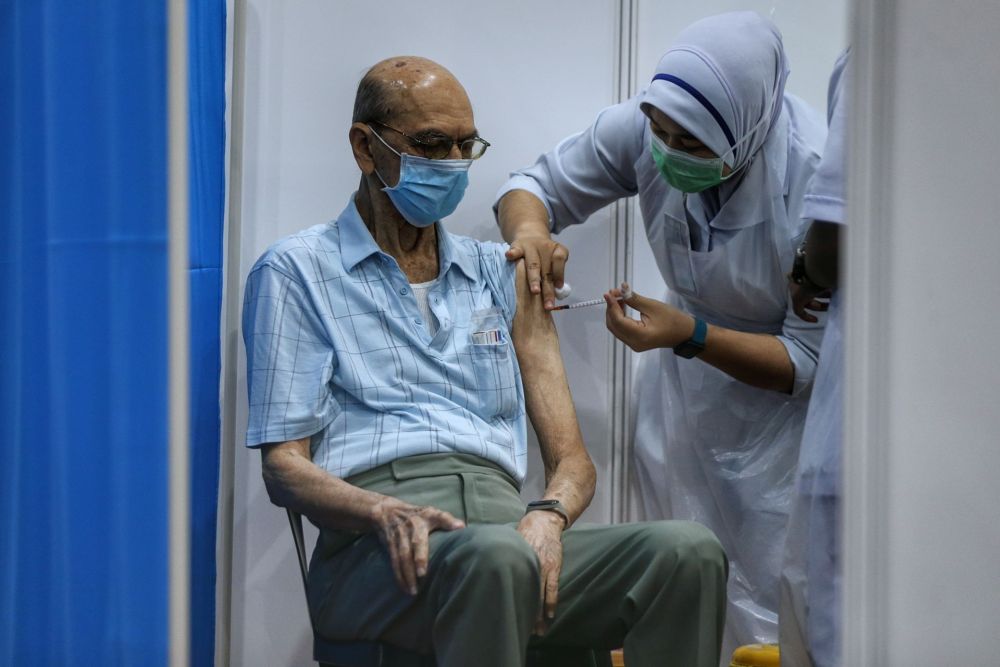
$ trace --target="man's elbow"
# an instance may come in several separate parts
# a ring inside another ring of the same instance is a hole
[[[262,466],[262,475],[264,483],[270,502],[279,507],[285,508],[289,507],[293,497],[291,480],[294,476],[291,469],[294,464],[294,456],[287,452],[275,451],[270,451],[263,457]]]
[[[596,489],[597,477],[596,468],[589,456],[587,456],[584,464],[584,468],[583,472],[584,476],[584,487],[589,490],[589,494],[588,505],[590,499],[592,499]]]
[[[265,466],[262,472],[264,483],[270,502],[276,506],[284,508],[288,506],[289,495],[287,487],[282,482],[280,475],[267,466]]]

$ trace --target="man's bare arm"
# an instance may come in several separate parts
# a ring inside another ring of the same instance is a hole
[[[564,368],[555,326],[551,314],[543,309],[539,297],[529,292],[523,264],[519,264],[517,271],[518,303],[512,335],[521,371],[525,394],[527,412],[538,436],[545,471],[546,487],[544,497],[559,499],[569,514],[571,524],[586,508],[592,499],[596,482],[595,468],[584,445]]]
[[[538,436],[545,471],[546,487],[542,498],[559,500],[570,517],[566,523],[560,515],[549,511],[535,511],[526,514],[519,523],[518,530],[537,554],[541,572],[541,601],[540,616],[536,621],[535,634],[543,634],[546,626],[541,615],[550,620],[554,618],[558,599],[558,584],[562,561],[561,532],[578,518],[593,498],[596,480],[595,468],[584,446],[561,357],[557,335],[551,314],[543,309],[540,295],[532,294],[528,285],[524,263],[517,264],[517,288],[518,302],[512,335],[521,371],[526,401],[526,409]]]
[[[271,502],[305,515],[318,525],[325,528],[376,532],[389,552],[394,572],[401,589],[416,595],[419,579],[426,574],[429,546],[428,535],[435,530],[450,530],[463,527],[464,523],[448,513],[431,507],[417,507],[394,498],[359,488],[329,474],[311,461],[309,438],[262,446],[263,477]]]

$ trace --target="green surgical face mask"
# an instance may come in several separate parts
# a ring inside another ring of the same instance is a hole
[[[722,157],[710,158],[701,158],[669,147],[655,134],[651,133],[651,151],[653,159],[661,174],[670,185],[684,193],[697,193],[718,185],[730,176],[722,176],[725,163]]]

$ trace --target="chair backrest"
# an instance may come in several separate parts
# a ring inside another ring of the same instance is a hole
[[[286,509],[295,545],[303,586],[303,590],[307,596],[308,563],[304,539],[303,527],[301,515],[290,509]]]

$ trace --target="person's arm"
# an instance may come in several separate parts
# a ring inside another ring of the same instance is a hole
[[[596,486],[596,471],[583,442],[561,356],[557,334],[551,315],[543,309],[540,299],[529,291],[523,262],[517,265],[517,307],[513,325],[512,337],[521,371],[527,412],[537,434],[545,472],[546,487],[542,499],[558,499],[570,517],[568,523],[556,512],[538,511],[526,513],[517,528],[538,554],[542,573],[543,614],[549,619],[554,617],[558,594],[558,581],[562,560],[561,533],[578,518],[590,503]],[[541,622],[536,631],[543,631]]]
[[[249,400],[247,446],[261,449],[263,478],[272,502],[305,515],[316,524],[328,528],[377,532],[388,550],[396,577],[402,589],[413,593],[427,565],[427,534],[433,530],[458,528],[463,524],[447,513],[431,508],[418,508],[389,497],[359,489],[327,473],[311,461],[310,434],[324,429],[335,410],[333,394],[316,390],[329,384],[335,365],[334,346],[299,275],[278,256],[266,255],[248,275],[243,314],[243,332],[246,350]],[[281,402],[281,410],[267,409],[275,402]]]
[[[509,261],[524,260],[529,288],[532,294],[542,294],[546,308],[554,307],[554,287],[562,287],[564,280],[565,265],[570,254],[566,247],[551,238],[548,212],[541,200],[528,190],[510,190],[497,204],[497,215],[502,237],[511,243],[505,255]]]
[[[803,269],[798,276],[794,270],[789,276],[789,289],[793,309],[797,316],[806,322],[815,323],[819,319],[808,311],[822,312],[827,310],[829,301],[821,300],[832,295],[832,290],[837,289],[839,281],[840,248],[842,241],[842,224],[818,220],[812,223],[806,235],[802,248]]]
[[[565,247],[551,239],[550,232],[558,232],[570,225],[582,223],[593,213],[614,201],[637,193],[637,177],[634,165],[644,146],[646,119],[639,109],[640,95],[603,110],[592,125],[582,132],[566,138],[553,149],[539,157],[534,165],[514,172],[498,193],[495,209],[502,236],[511,246],[506,258],[513,261],[525,258],[529,286],[534,294],[541,293],[546,308],[554,307],[554,287],[562,285],[568,253]]]
[[[795,383],[795,369],[785,345],[774,335],[743,332],[708,324],[704,350],[696,357],[701,361],[712,365],[738,380],[755,387],[789,393],[793,391]],[[624,303],[639,312],[641,319],[635,320],[626,315],[620,301],[623,295],[621,290],[613,289],[604,296],[607,303],[606,324],[611,333],[637,352],[656,348],[672,348],[691,338],[695,329],[695,318],[671,305],[633,293]]]
[[[464,527],[464,523],[447,512],[430,507],[414,506],[392,497],[361,489],[331,475],[313,463],[310,454],[310,438],[262,445],[262,469],[265,485],[272,503],[305,515],[318,526],[332,529],[376,532],[389,552],[394,573],[401,588],[412,595],[416,594],[419,581],[426,573],[429,549],[429,534],[435,530],[451,530]]]

